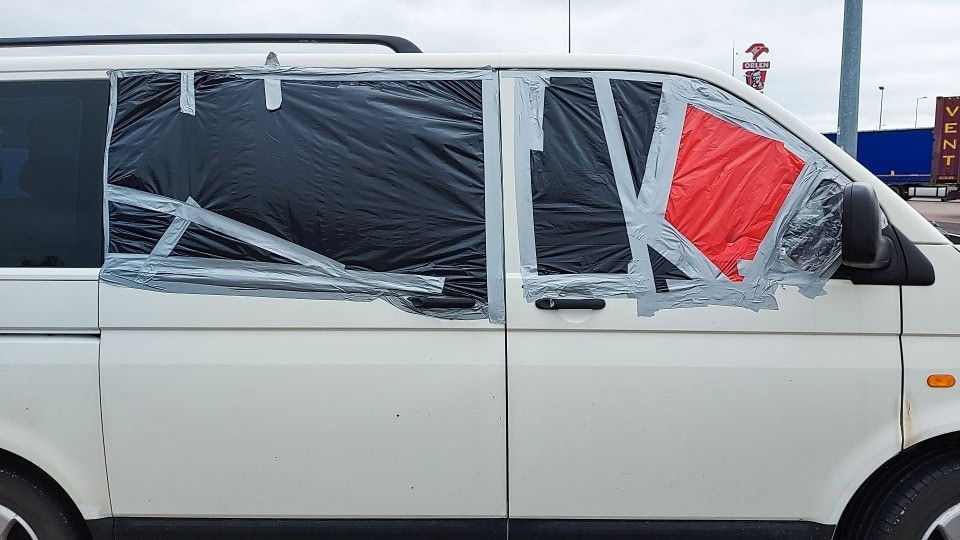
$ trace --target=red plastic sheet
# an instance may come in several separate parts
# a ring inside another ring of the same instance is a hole
[[[786,149],[782,142],[761,136],[688,105],[683,128],[675,171],[666,212],[665,219],[689,240],[732,281],[743,281],[736,264],[741,260],[753,260],[760,244],[770,228],[804,165],[801,159]]]

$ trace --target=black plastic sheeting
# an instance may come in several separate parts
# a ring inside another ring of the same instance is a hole
[[[662,83],[625,80],[611,80],[611,86],[617,110],[618,118],[630,168],[637,194],[640,190],[656,122],[662,91]]]
[[[111,233],[109,241],[109,253],[148,255],[175,219],[171,215],[147,210],[124,204],[109,202],[109,218],[111,225]]]
[[[656,292],[660,293],[665,292],[669,292],[669,286],[668,279],[677,280],[690,280],[690,278],[661,254],[652,247],[647,246],[653,272]]]
[[[835,181],[827,179],[820,182],[803,206],[786,226],[781,241],[784,256],[796,267],[806,272],[813,272],[822,267],[823,261],[832,259],[840,250],[841,215],[840,210],[842,202],[843,187]]]
[[[543,151],[531,151],[531,182],[534,226],[538,274],[626,273],[631,255],[622,208],[611,164],[593,84],[592,78],[553,77],[545,88],[543,118]]]
[[[632,257],[622,208],[609,156],[592,78],[551,78],[545,92],[543,120],[543,151],[531,151],[531,173],[538,274],[626,273]],[[619,121],[635,184],[638,191],[646,165],[661,95],[661,83],[613,80],[612,85]],[[688,280],[687,276],[654,249],[648,247],[657,292],[669,291],[667,279]]]
[[[108,183],[182,200],[192,197],[199,206],[315,251],[352,269],[445,277],[444,294],[486,301],[484,187],[481,82],[477,80],[354,81],[282,80],[282,107],[277,111],[266,110],[263,81],[217,72],[195,72],[196,117],[179,112],[180,74],[154,74],[123,77],[118,80],[118,103],[109,154]],[[172,255],[277,262],[287,262],[282,258],[192,223]],[[156,234],[142,235],[141,228],[155,229],[156,217],[138,209],[110,215],[110,245],[149,252]]]

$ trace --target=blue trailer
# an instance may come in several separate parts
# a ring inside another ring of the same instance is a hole
[[[903,197],[908,200],[915,191],[910,188],[925,187],[938,187],[931,183],[931,167],[934,141],[933,128],[911,128],[874,131],[862,131],[858,133],[857,160]],[[836,136],[833,132],[826,135],[832,142],[836,142]]]

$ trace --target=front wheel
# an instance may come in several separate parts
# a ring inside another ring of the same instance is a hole
[[[960,456],[955,455],[923,465],[907,475],[879,505],[870,525],[867,539],[874,540],[915,539],[920,540],[960,540]]]
[[[17,472],[0,468],[0,540],[79,540],[83,538],[81,523],[48,487],[34,482]]]

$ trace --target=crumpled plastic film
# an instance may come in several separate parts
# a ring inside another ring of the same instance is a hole
[[[505,320],[497,80],[493,70],[409,70],[357,69],[307,70],[267,66],[227,70],[111,72],[110,126],[105,171],[105,234],[108,246],[101,277],[104,282],[169,292],[358,300],[384,299],[403,310],[440,318]],[[414,307],[408,296],[454,296],[475,300],[474,309],[422,309]],[[172,218],[161,238],[157,239],[158,215]],[[282,97],[270,94],[283,82]]]
[[[524,226],[535,221],[532,205],[518,204],[525,298],[529,301],[544,297],[636,297],[639,315],[653,315],[658,309],[715,305],[744,307],[753,310],[776,308],[775,291],[782,285],[796,285],[807,297],[822,294],[824,285],[839,265],[839,198],[846,179],[803,142],[767,116],[724,91],[697,80],[671,75],[610,72],[575,73],[593,78],[612,169],[621,199],[633,268],[620,274],[537,274],[538,236]],[[517,150],[517,180],[520,197],[531,178],[525,156],[538,150],[536,143],[547,139],[556,120],[533,98],[556,77],[573,76],[559,71],[534,72],[527,70],[516,73],[517,91],[517,119],[536,118],[541,131],[532,136],[518,125]],[[650,144],[638,139],[625,146],[624,125],[636,140],[638,126],[650,126],[649,115],[628,119],[631,104],[616,101],[628,95],[639,96],[640,103],[659,103]],[[646,161],[642,179],[638,179],[636,163]],[[650,89],[660,86],[659,102]],[[579,200],[571,211],[586,204]]]

